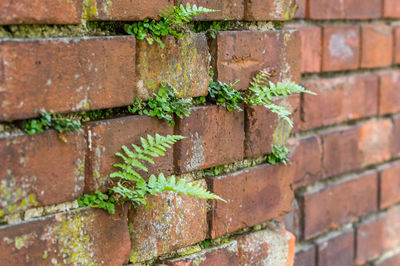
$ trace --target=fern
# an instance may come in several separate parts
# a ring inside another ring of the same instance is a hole
[[[106,195],[98,191],[91,195],[84,194],[78,201],[80,206],[90,206],[104,209],[112,213],[115,211],[115,204],[125,201],[130,203],[135,207],[147,204],[146,199],[147,194],[156,195],[166,191],[170,191],[181,194],[207,199],[211,199],[224,200],[218,196],[197,185],[187,184],[183,178],[177,181],[173,175],[167,178],[162,173],[157,177],[151,174],[148,183],[137,170],[148,172],[145,163],[155,164],[153,158],[165,155],[166,150],[178,141],[185,137],[177,135],[171,135],[163,136],[156,134],[155,137],[148,135],[147,138],[141,138],[141,146],[132,144],[133,150],[125,146],[122,146],[122,152],[114,154],[118,157],[122,159],[123,163],[114,164],[114,167],[121,169],[112,173],[110,177],[119,179],[115,187],[110,188]]]
[[[165,46],[161,39],[162,36],[171,35],[177,38],[183,38],[184,24],[192,20],[192,17],[199,15],[203,13],[216,12],[217,10],[208,9],[203,7],[198,7],[195,5],[191,6],[188,2],[185,7],[183,5],[167,7],[160,15],[161,20],[159,21],[147,19],[143,21],[137,22],[130,25],[125,23],[124,28],[126,33],[136,36],[137,39],[142,40],[146,40],[150,44],[157,42],[164,50]]]
[[[275,97],[282,96],[286,97],[292,94],[299,93],[304,93],[315,94],[314,92],[307,90],[303,87],[293,82],[284,82],[286,83],[278,82],[276,85],[269,80],[270,74],[267,70],[263,70],[256,75],[250,83],[251,85],[249,88],[247,97],[246,98],[246,102],[250,105],[261,105],[265,107],[278,115],[278,117],[288,122],[291,127],[293,126],[293,122],[290,117],[291,113],[289,110],[282,106],[273,103],[273,98]]]

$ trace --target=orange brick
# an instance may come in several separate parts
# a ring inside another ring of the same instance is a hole
[[[296,28],[300,34],[302,46],[302,62],[301,71],[304,73],[321,72],[322,52],[322,31],[320,27],[316,26],[307,26],[305,27],[300,27]]]
[[[341,1],[321,0],[309,0],[308,5],[309,5],[308,14],[309,18],[314,19],[318,19],[322,20],[329,19],[362,19],[379,18],[381,14],[381,4],[380,0],[345,0]]]
[[[393,36],[392,27],[384,25],[367,25],[361,27],[361,48],[361,68],[369,68],[389,66],[392,64],[393,58]]]

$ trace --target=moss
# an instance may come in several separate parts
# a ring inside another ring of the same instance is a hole
[[[14,241],[15,243],[15,247],[18,251],[19,250],[24,247],[27,248],[29,246],[29,242],[35,238],[36,236],[36,234],[34,233],[29,233],[24,235],[15,237]]]
[[[98,12],[96,0],[84,0],[83,3],[83,16],[82,16],[84,20],[88,20],[92,18],[97,16],[98,14]]]
[[[88,33],[87,29],[82,25],[12,25],[8,26],[0,26],[0,38],[39,38],[62,37],[75,37],[87,35]]]

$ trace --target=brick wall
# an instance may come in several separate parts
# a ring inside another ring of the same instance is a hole
[[[2,219],[0,227],[0,260],[6,265],[49,264],[108,265],[138,264],[195,265],[400,265],[400,87],[400,13],[400,4],[395,0],[345,0],[340,2],[325,0],[297,0],[297,13],[295,0],[182,1],[221,10],[194,18],[199,22],[230,20],[227,30],[217,31],[214,39],[204,33],[191,34],[182,40],[165,37],[166,49],[136,39],[118,29],[122,23],[158,17],[159,10],[180,1],[164,0],[122,0],[18,1],[4,0],[0,5],[0,54],[0,208]],[[210,65],[215,73],[215,79],[230,83],[240,78],[237,89],[246,90],[252,77],[260,70],[270,67],[277,72],[276,79],[300,82],[318,95],[293,95],[283,102],[293,110],[294,127],[288,140],[291,151],[291,165],[268,164],[266,158],[277,139],[285,140],[288,133],[274,114],[261,107],[245,107],[243,111],[229,112],[215,105],[194,106],[190,116],[183,119],[175,118],[175,127],[155,118],[117,112],[132,103],[133,97],[148,98],[152,85],[167,81],[174,85],[182,96],[190,98],[207,95]],[[149,170],[153,173],[162,172],[198,182],[227,201],[209,201],[168,193],[148,197],[148,205],[136,209],[124,204],[112,215],[100,209],[78,207],[76,200],[84,193],[107,189],[115,153],[124,145],[139,142],[141,136],[157,133],[185,135],[186,139],[178,143]],[[42,108],[71,116],[90,110],[115,110],[107,119],[85,121],[82,129],[62,136],[53,130],[29,136],[20,129],[21,120],[37,117]],[[210,174],[209,168],[222,165],[222,173]],[[93,28],[93,22],[107,27]]]

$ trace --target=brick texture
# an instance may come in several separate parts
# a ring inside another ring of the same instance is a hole
[[[198,6],[202,6],[211,9],[218,10],[217,12],[202,14],[198,16],[194,17],[194,20],[242,20],[244,16],[245,5],[244,1],[240,0],[224,0],[220,1],[200,0],[185,0],[181,2],[184,4],[188,3],[192,4],[196,4]]]
[[[302,46],[302,50],[301,71],[304,73],[321,72],[322,54],[322,29],[317,26],[307,26],[305,27],[300,27],[296,28],[300,34]]]
[[[389,207],[399,202],[400,202],[400,162],[395,162],[397,163],[390,164],[384,167],[380,173],[380,207],[381,209]]]
[[[201,241],[205,239],[208,231],[207,218],[207,201],[195,197],[178,195],[171,192],[165,192],[159,195],[148,197],[147,205],[136,209],[132,209],[129,213],[129,225],[131,237],[132,249],[130,259],[132,263],[142,262],[163,254]],[[200,184],[205,186],[205,182],[202,180]]]
[[[124,145],[133,150],[131,144],[141,145],[140,138],[149,135],[154,137],[156,133],[162,135],[173,135],[173,128],[169,126],[167,122],[146,116],[129,116],[125,117],[89,123],[85,129],[89,148],[87,153],[86,164],[86,192],[92,192],[99,189],[105,191],[109,182],[109,174],[120,169],[112,167],[112,165],[121,161],[114,154],[118,152],[122,152],[121,147]],[[173,149],[169,149],[166,153],[166,157],[159,157],[154,159],[155,165],[147,163],[143,164],[148,167],[149,173],[140,173],[145,177],[151,174],[163,173],[167,175],[171,173],[173,169]]]
[[[240,90],[244,90],[248,88],[251,80],[258,72],[268,67],[276,71],[277,74],[274,80],[283,80],[288,79],[299,82],[300,78],[300,48],[300,38],[298,33],[290,29],[285,31],[266,31],[262,32],[250,31],[230,31],[218,32],[216,39],[213,40],[211,46],[211,53],[213,57],[212,65],[218,80],[225,82],[233,82],[238,79],[240,80],[236,88]],[[276,49],[276,47],[281,47],[281,49]],[[247,45],[252,42],[251,46]]]
[[[393,129],[392,148],[392,156],[395,157],[400,157],[400,116],[395,116],[393,120],[394,126],[393,125]]]
[[[399,6],[397,1],[395,0],[383,0],[383,16],[387,18],[399,18],[400,16],[400,6]]]
[[[297,5],[298,7],[295,14],[295,18],[304,18],[306,17],[307,1],[308,0],[297,0]]]
[[[0,115],[0,120],[7,120],[27,118],[37,115],[42,107],[56,112],[79,111],[129,105],[134,95],[135,75],[135,37],[91,37],[89,38],[65,39],[15,40],[8,40],[0,41],[0,54],[3,77],[8,77],[2,80],[2,85],[0,93],[0,104],[2,108]]]
[[[293,265],[294,254],[295,250],[295,237],[278,224],[270,223],[267,229],[255,232],[247,235],[237,237],[239,258],[239,265],[247,266],[256,265]]]
[[[177,122],[177,134],[188,137],[176,144],[176,164],[178,172],[186,172],[199,169],[203,169],[224,164],[235,162],[243,159],[244,122],[244,117],[243,112],[239,112],[235,111],[229,112],[224,109],[217,106],[207,106],[203,107],[196,107],[192,109],[191,115]]]
[[[228,202],[214,201],[211,216],[211,236],[214,238],[237,230],[246,227],[256,225],[282,215],[290,211],[293,198],[293,193],[290,184],[292,183],[293,171],[293,167],[281,167],[278,165],[265,165],[218,177],[209,178],[209,186],[213,192]]]
[[[361,55],[361,68],[368,68],[390,66],[393,60],[393,40],[392,27],[384,25],[369,25],[361,27],[361,48],[362,46]]]
[[[332,185],[322,190],[307,193],[303,195],[301,205],[304,209],[304,238],[308,239],[326,231],[332,228],[336,228],[344,224],[355,221],[358,217],[377,210],[378,183],[377,174],[372,172],[368,172],[341,183]]]
[[[342,265],[353,265],[354,251],[353,244],[354,246],[354,231],[346,231],[344,232],[340,232],[329,236],[322,239],[318,240],[317,245],[318,255],[317,259],[319,265],[341,266]]]
[[[61,141],[55,131],[50,130],[43,133],[32,136],[22,134],[0,137],[0,178],[1,184],[0,195],[1,209],[6,209],[7,205],[11,205],[17,208],[13,211],[18,211],[22,208],[25,207],[22,202],[28,195],[33,195],[39,206],[55,204],[73,200],[79,197],[83,191],[84,183],[84,171],[85,143],[82,131],[78,131],[65,135],[67,142]]]
[[[395,42],[394,49],[394,63],[396,64],[400,64],[400,27],[395,27],[394,30],[394,44]]]
[[[61,1],[53,0],[49,0],[44,2],[39,0],[23,0],[19,1],[7,0],[0,1],[0,10],[2,10],[0,17],[0,25],[11,24],[77,24],[81,22],[82,6],[82,0]]]
[[[384,114],[395,113],[400,111],[400,92],[399,88],[400,84],[400,71],[392,71],[384,73],[380,76],[380,81],[379,104],[379,113]]]
[[[111,215],[102,210],[87,209],[65,214],[58,214],[16,225],[8,226],[3,226],[0,230],[0,236],[2,240],[0,243],[0,258],[3,265],[24,265],[28,264],[39,265],[61,264],[66,265],[97,265],[101,264],[108,265],[121,265],[128,262],[130,247],[128,230],[126,220],[126,213],[119,213],[115,215]]]
[[[362,19],[379,18],[381,14],[381,5],[380,0],[346,0],[338,2],[327,0],[311,0],[308,2],[309,8],[309,18],[314,19]]]
[[[354,26],[327,26],[323,28],[323,39],[322,52],[323,56],[322,61],[322,71],[333,71],[346,70],[357,69],[359,65],[360,55],[360,31],[358,27]]]
[[[245,19],[250,21],[255,20],[263,20],[261,21],[270,20],[287,20],[292,18],[295,14],[297,6],[296,4],[296,0],[245,0]]]
[[[234,241],[229,242],[229,243],[202,251],[202,252],[187,256],[182,258],[169,260],[163,262],[163,265],[178,266],[184,265],[187,266],[195,265],[202,266],[207,266],[230,265],[239,265],[239,259],[237,249],[237,243],[238,242]]]
[[[316,247],[313,245],[309,245],[305,247],[297,251],[296,251],[294,263],[294,266],[316,266]]]
[[[157,19],[160,12],[164,10],[166,7],[175,5],[173,0],[120,0],[116,1],[98,0],[93,0],[88,2],[86,13],[86,18],[90,20],[103,20],[107,21],[111,20],[124,21],[133,21],[142,20],[146,18],[153,18]]]
[[[396,265],[400,263],[400,254],[396,254],[388,258],[381,260],[376,263],[377,266],[389,266]]]

